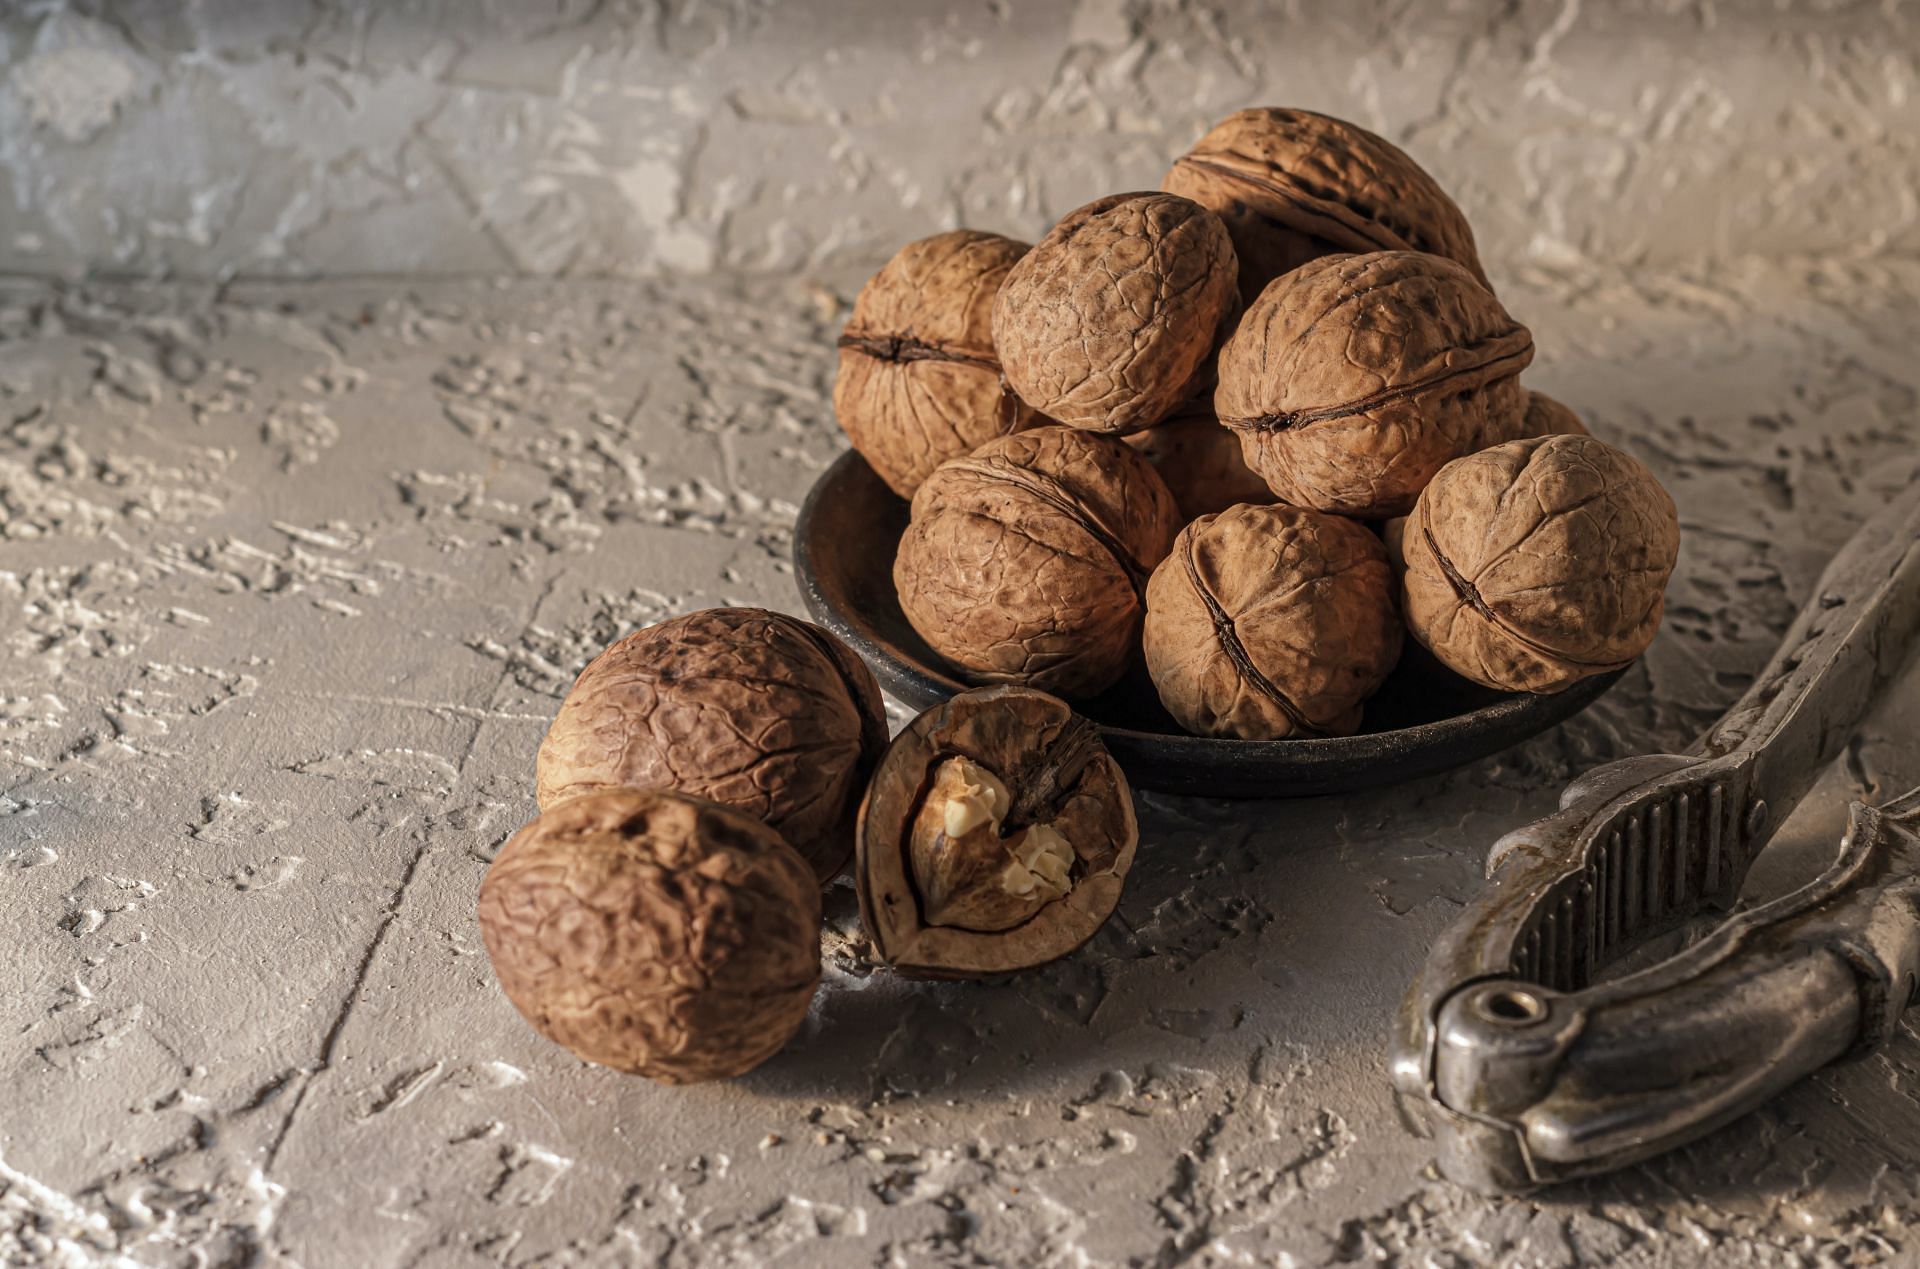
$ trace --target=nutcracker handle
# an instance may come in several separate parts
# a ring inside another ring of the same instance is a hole
[[[1646,970],[1575,992],[1559,992],[1519,979],[1493,979],[1469,986],[1446,1001],[1437,1019],[1436,1090],[1452,1119],[1441,1131],[1443,1172],[1459,1183],[1484,1192],[1514,1191],[1618,1168],[1681,1145],[1748,1113],[1805,1076],[1836,1060],[1870,1051],[1889,1035],[1920,984],[1920,789],[1881,809],[1853,804],[1847,836],[1833,865],[1802,889],[1731,918],[1700,943]]]

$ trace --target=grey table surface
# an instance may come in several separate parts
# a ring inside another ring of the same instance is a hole
[[[1920,1240],[1920,1042],[1910,1025],[1878,1056],[1822,1075],[1700,1145],[1612,1178],[1527,1199],[1479,1200],[1441,1183],[1385,1080],[1384,1040],[1403,985],[1500,833],[1547,808],[1568,777],[1605,758],[1683,744],[1748,683],[1829,551],[1916,463],[1920,265],[1735,265],[1691,275],[1521,271],[1500,284],[1542,347],[1529,382],[1574,404],[1669,483],[1686,532],[1664,631],[1645,661],[1596,708],[1496,760],[1366,797],[1241,804],[1142,796],[1143,849],[1118,916],[1088,948],[1054,967],[990,985],[906,984],[868,961],[849,889],[829,892],[825,982],[802,1034],[776,1060],[739,1082],[674,1090],[586,1066],[532,1034],[493,986],[472,918],[476,884],[502,838],[530,816],[533,751],[572,674],[609,639],[671,613],[723,602],[798,608],[787,554],[795,505],[842,443],[830,417],[831,340],[858,277],[651,283],[246,284],[223,288],[0,284],[0,1077],[0,1263],[45,1265],[1003,1264],[1759,1265],[1913,1263]],[[1846,795],[1888,796],[1920,781],[1913,679],[1887,699],[1788,831],[1777,881],[1834,839]]]

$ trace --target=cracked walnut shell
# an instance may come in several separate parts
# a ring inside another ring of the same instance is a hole
[[[1645,650],[1660,626],[1667,582],[1677,559],[1679,532],[1674,503],[1652,474],[1635,459],[1587,435],[1553,435],[1505,443],[1446,465],[1422,494],[1404,530],[1404,595],[1410,630],[1447,666],[1475,682],[1501,690],[1547,693],[1564,689],[1582,678],[1624,667]]]
[[[1241,296],[1249,306],[1271,280],[1311,260],[1333,253],[1409,250],[1444,256],[1461,264],[1482,286],[1488,286],[1469,224],[1456,204],[1415,160],[1382,137],[1345,121],[1303,110],[1260,108],[1239,111],[1214,126],[1168,173],[1161,188],[1197,202],[1220,216],[1231,236],[1239,264]]]
[[[1126,433],[1153,425],[1191,394],[1237,305],[1236,266],[1226,229],[1214,215],[1190,200],[1163,193],[1131,193],[1109,196],[1072,211],[1009,271],[993,307],[993,336],[1006,377],[1022,399],[1043,414],[1063,424],[1101,432]]]
[[[1029,968],[1063,956],[1084,944],[1114,911],[1138,842],[1130,788],[1093,725],[1056,698],[1024,687],[1003,686],[963,692],[915,719],[894,741],[880,763],[861,810],[856,872],[862,919],[880,959],[913,976],[952,978],[980,976]]]
[[[1363,702],[1378,689],[1398,660],[1403,638],[1385,549],[1370,531],[1353,521],[1285,505],[1240,505],[1188,525],[1149,582],[1145,641],[1146,663],[1162,702],[1180,725],[1195,734],[1260,740],[1352,734],[1360,725]]]
[[[1174,498],[1149,463],[1115,438],[1050,425],[1002,438],[939,468],[917,491],[894,563],[895,588],[905,617],[936,654],[973,682],[1018,682],[1073,698],[1096,694],[1121,677],[1134,656],[1144,605],[1141,593],[1150,570],[1164,557],[1180,524]]]
[[[1361,518],[1385,518],[1406,513],[1425,484],[1447,461],[1523,434],[1528,401],[1516,377],[1534,357],[1532,336],[1462,266],[1437,256],[1406,252],[1324,256],[1269,284],[1222,349],[1214,405],[1222,421],[1240,433],[1247,462],[1283,502]]]
[[[992,341],[992,307],[1002,281],[1029,246],[996,234],[957,229],[908,244],[863,286],[841,337],[833,398],[837,419],[853,445],[895,493],[909,498],[922,480],[943,461],[968,453],[987,440],[1035,425],[1041,418],[1004,382]]]
[[[819,978],[820,895],[813,870],[778,834],[747,815],[670,791],[618,789],[585,794],[553,807],[511,837],[490,866],[479,890],[478,921],[504,994],[537,1031],[589,1061],[671,1084],[726,1078],[745,1073],[776,1053],[802,1024]]]
[[[613,644],[585,668],[568,694],[538,752],[537,796],[544,810],[582,792],[611,787],[670,788],[741,810],[767,823],[807,859],[823,883],[839,873],[852,849],[851,815],[887,735],[883,701],[872,674],[853,652],[826,630],[786,615],[749,607],[701,610],[648,627]]]

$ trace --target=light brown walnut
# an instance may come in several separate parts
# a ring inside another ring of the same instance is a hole
[[[1678,556],[1679,530],[1673,501],[1652,474],[1635,459],[1589,436],[1553,435],[1502,444],[1446,465],[1422,494],[1404,530],[1404,596],[1409,628],[1444,664],[1475,682],[1503,690],[1545,693],[1561,690],[1586,677],[1626,666],[1646,649],[1660,627],[1665,588]]]
[[[1449,460],[1523,434],[1527,398],[1516,377],[1533,360],[1533,338],[1463,266],[1438,256],[1407,251],[1321,257],[1279,278],[1264,290],[1221,351],[1214,404],[1221,421],[1240,433],[1245,459],[1282,501],[1327,512],[1378,520],[1406,513],[1428,480]]]
[[[837,419],[855,447],[895,493],[908,497],[939,463],[970,452],[985,441],[1037,424],[1041,419],[1004,381],[993,345],[991,324],[994,299],[1010,268],[1029,249],[1026,243],[975,230],[954,230],[908,244],[863,286],[840,340],[833,400]]]
[[[1240,502],[1269,503],[1275,499],[1264,481],[1246,465],[1238,434],[1220,424],[1214,412],[1210,392],[1185,404],[1156,426],[1122,438],[1131,447],[1148,458],[1173,493],[1185,520],[1221,511]]]
[[[1188,525],[1149,582],[1145,642],[1146,663],[1162,702],[1180,725],[1195,734],[1261,740],[1350,734],[1359,728],[1363,702],[1377,690],[1398,661],[1403,635],[1384,546],[1367,528],[1350,520],[1284,505],[1240,505]]]
[[[636,632],[609,647],[580,673],[538,751],[537,794],[543,809],[586,791],[616,787],[669,788],[733,807],[769,824],[809,861],[823,882],[838,874],[852,851],[852,815],[872,765],[887,741],[884,704],[874,677],[858,657],[832,634],[808,622],[762,609],[718,608],[694,612]]]
[[[554,806],[510,838],[490,866],[479,890],[478,922],[497,977],[508,999],[537,1031],[588,1061],[673,1084],[728,1078],[755,1068],[783,1047],[804,1020],[819,977],[820,894],[814,871],[778,834],[749,816],[673,792],[623,790],[589,793]]]
[[[1073,698],[1096,694],[1119,678],[1136,654],[1146,578],[1169,548],[1181,521],[1172,495],[1148,462],[1115,438],[1051,425],[1003,438],[940,467],[919,489],[895,559],[894,582],[903,613],[932,650],[970,682],[1018,682]]]
[[[1528,437],[1551,435],[1591,435],[1590,431],[1574,411],[1556,399],[1538,391],[1529,391],[1521,436]]]
[[[1197,201],[1220,217],[1230,232],[1239,264],[1241,296],[1250,306],[1270,280],[1327,254],[1409,249],[1444,256],[1461,264],[1483,287],[1488,285],[1466,217],[1433,178],[1402,150],[1368,130],[1332,117],[1296,109],[1260,108],[1238,111],[1215,126],[1167,173],[1162,189]]]
[[[1008,382],[1031,407],[1061,424],[1121,435],[1153,425],[1199,388],[1206,365],[1237,305],[1236,267],[1228,234],[1216,216],[1189,200],[1164,193],[1130,193],[1105,197],[1071,212],[1008,272],[993,308],[993,338]]]

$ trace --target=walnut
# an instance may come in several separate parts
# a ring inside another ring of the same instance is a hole
[[[1102,432],[1127,433],[1154,424],[1190,395],[1238,301],[1232,245],[1218,218],[1189,200],[1161,193],[1129,193],[1102,198],[1067,215],[1009,272],[993,307],[993,335],[1007,379],[1028,404],[1060,423]]]
[[[1309,111],[1267,108],[1242,110],[1213,127],[1167,174],[1162,189],[1189,198],[1216,213],[1229,230],[1239,264],[1240,289],[1244,302],[1250,306],[1270,280],[1329,253],[1413,250],[1444,256],[1460,263],[1482,286],[1488,286],[1469,225],[1461,211],[1425,170],[1391,142],[1355,125]]]
[[[1376,691],[1398,660],[1403,636],[1384,547],[1370,531],[1352,521],[1286,505],[1241,505],[1187,525],[1149,583],[1145,641],[1146,663],[1164,706],[1183,727],[1197,734],[1257,739],[1343,735],[1358,730],[1364,700]]]
[[[1004,686],[967,691],[916,718],[892,743],[878,767],[861,811],[856,872],[862,919],[879,958],[908,974],[932,977],[968,977],[1025,969],[1065,955],[1085,943],[1115,909],[1138,840],[1130,787],[1093,726],[1056,698],[1024,687]]]
[[[1529,391],[1520,437],[1530,437],[1550,435],[1591,435],[1590,431],[1573,410],[1552,397],[1537,391]]]
[[[1665,586],[1677,559],[1679,532],[1674,503],[1652,474],[1635,459],[1589,436],[1554,435],[1505,443],[1448,464],[1423,492],[1406,526],[1404,596],[1410,630],[1446,665],[1468,678],[1495,689],[1546,693],[1560,690],[1584,677],[1625,666],[1646,649],[1661,623]]]
[[[1323,256],[1268,285],[1222,350],[1214,404],[1221,420],[1240,433],[1246,460],[1283,502],[1351,516],[1382,519],[1407,512],[1424,485],[1446,461],[1522,434],[1527,402],[1515,376],[1533,359],[1533,338],[1462,266],[1437,256],[1407,252]]]
[[[1041,419],[1005,384],[993,346],[991,324],[994,298],[1011,266],[1028,250],[1027,244],[989,233],[957,229],[908,244],[862,288],[841,338],[833,402],[838,420],[856,450],[895,492],[907,498],[940,462],[968,453],[987,440],[1035,425]]]
[[[1218,422],[1209,393],[1186,403],[1155,427],[1123,437],[1125,443],[1148,458],[1173,493],[1184,519],[1217,512],[1241,502],[1268,503],[1275,499],[1264,481],[1247,467],[1238,435]]]
[[[674,792],[618,789],[585,794],[551,808],[509,839],[489,868],[479,891],[478,918],[485,945],[506,996],[537,1031],[589,1061],[672,1084],[732,1077],[754,1068],[779,1050],[803,1022],[820,975],[821,901],[815,872],[778,834],[747,815]]]
[[[582,671],[539,748],[536,793],[543,809],[579,793],[607,787],[670,788],[741,810],[767,823],[802,853],[824,883],[839,872],[851,852],[851,814],[887,736],[883,699],[869,669],[832,634],[802,620],[756,608],[716,608],[691,613],[636,632],[609,647]]]
[[[1118,679],[1134,657],[1144,605],[1141,594],[1147,576],[1168,550],[1180,523],[1174,498],[1149,463],[1115,438],[1050,425],[999,439],[939,468],[917,491],[894,564],[894,580],[903,612],[928,645],[962,675],[974,682],[1019,682],[1074,698],[1096,694]]]

